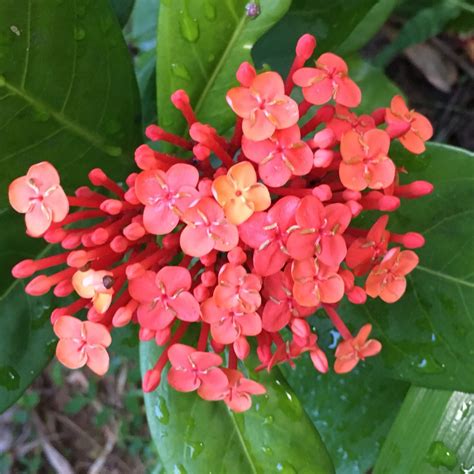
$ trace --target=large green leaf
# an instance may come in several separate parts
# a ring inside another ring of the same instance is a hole
[[[46,0],[39,2],[28,0],[1,0],[0,5],[0,159],[2,166],[0,186],[4,191],[0,194],[0,209],[6,205],[6,185],[15,177],[24,173],[31,164],[43,160],[51,161],[59,170],[67,187],[84,182],[90,168],[100,166],[120,177],[125,166],[130,166],[133,148],[138,141],[140,124],[138,94],[130,58],[117,21],[107,0]]]
[[[342,310],[349,320],[361,324],[364,320],[374,324],[376,336],[380,338],[384,346],[381,356],[373,360],[376,364],[382,362],[391,375],[427,387],[474,392],[474,249],[472,237],[474,226],[474,211],[472,207],[474,200],[474,155],[467,151],[444,145],[431,143],[424,154],[414,157],[395,146],[392,156],[410,172],[401,178],[407,183],[420,178],[434,183],[435,190],[432,195],[416,200],[403,200],[402,204],[390,219],[389,228],[395,231],[405,232],[410,230],[422,233],[426,239],[426,245],[417,251],[421,263],[410,276],[406,293],[400,301],[394,304],[386,304],[378,300],[372,300],[362,307],[343,305]]]
[[[192,2],[183,0],[161,2],[159,18],[157,60],[157,78],[158,118],[162,126],[179,133],[185,129],[185,122],[181,115],[170,102],[170,95],[177,89],[185,89],[189,95],[198,115],[200,121],[210,123],[221,131],[226,130],[236,117],[225,102],[225,93],[235,82],[235,72],[242,61],[251,61],[250,54],[252,46],[259,37],[281,18],[288,8],[291,0],[260,0],[261,15],[253,19],[248,17],[245,10],[246,0],[196,0]]]
[[[394,0],[294,0],[288,14],[257,43],[253,53],[257,64],[268,63],[274,68],[283,73],[287,72],[291,64],[296,43],[299,37],[307,32],[316,36],[318,43],[316,55],[330,50],[337,53],[339,46],[344,54],[358,50],[370,39],[383,24],[394,7]]]
[[[170,388],[165,379],[156,391],[145,395],[148,423],[162,463],[168,472],[258,473],[273,472],[313,474],[333,472],[332,463],[319,435],[305,413],[299,401],[286,383],[277,368],[271,374],[261,373],[255,378],[266,386],[268,394],[255,398],[253,408],[242,414],[232,413],[223,402],[209,402],[202,400],[194,393],[179,393]],[[140,343],[142,373],[152,366],[161,352],[154,342]]]
[[[374,474],[398,474],[417,473],[430,474],[456,472],[468,474],[474,471],[474,396],[470,394],[412,387],[408,394],[386,441],[374,470]]]

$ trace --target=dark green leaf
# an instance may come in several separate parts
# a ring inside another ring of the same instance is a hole
[[[177,392],[168,386],[165,375],[160,387],[154,392],[145,395],[148,423],[162,463],[168,472],[239,472],[243,473],[278,472],[312,474],[333,472],[332,463],[319,436],[295,395],[286,383],[278,369],[273,369],[272,374],[260,373],[256,379],[267,387],[268,394],[255,398],[252,409],[242,414],[232,413],[223,402],[209,402],[202,400],[194,393],[187,394]],[[142,373],[151,367],[159,355],[159,349],[153,342],[140,344]]]
[[[374,474],[413,473],[433,474],[438,473],[458,472],[467,474],[473,472],[474,468],[474,396],[470,394],[412,387],[409,392],[397,418],[384,445],[379,459],[374,470]]]
[[[67,188],[74,184],[84,183],[88,171],[95,166],[100,166],[123,178],[123,168],[131,165],[132,152],[139,138],[139,104],[136,84],[128,51],[116,19],[107,0],[46,0],[39,2],[24,0],[3,0],[0,4],[0,160],[2,164],[0,186],[4,191],[12,179],[24,173],[31,164],[44,160],[52,162],[58,169]],[[0,194],[0,209],[6,206],[6,192]]]
[[[390,219],[389,228],[397,232],[415,231],[423,233],[427,244],[417,251],[420,258],[420,264],[409,278],[406,294],[396,304],[386,304],[378,300],[372,300],[362,307],[344,305],[342,311],[349,320],[356,321],[358,326],[365,321],[373,323],[376,336],[380,338],[384,346],[380,357],[374,358],[374,364],[383,363],[391,375],[427,387],[460,390],[468,392],[474,391],[474,320],[473,316],[474,298],[474,248],[472,244],[474,188],[472,184],[474,173],[474,154],[449,146],[431,143],[423,155],[415,157],[396,147],[391,155],[410,172],[401,178],[406,182],[422,179],[433,183],[436,189],[432,195],[411,201],[406,199]]]
[[[129,18],[134,6],[135,0],[110,0],[111,5],[120,23],[121,27],[125,26]]]
[[[394,0],[334,0],[329,2],[325,0],[294,0],[288,14],[256,44],[253,54],[257,64],[268,63],[274,68],[283,73],[287,72],[291,64],[296,43],[299,37],[307,32],[316,36],[318,42],[317,55],[330,50],[337,53],[339,46],[344,54],[356,51],[366,43],[380,27],[384,23],[394,6]]]
[[[242,61],[250,61],[250,51],[256,40],[283,16],[290,4],[290,0],[260,0],[261,15],[253,19],[247,17],[245,7],[247,0],[198,0],[191,2],[183,0],[172,1],[162,2],[160,9],[158,34],[157,81],[158,115],[160,124],[169,129],[179,133],[185,129],[185,123],[181,115],[170,102],[170,95],[176,90],[181,88],[186,90],[197,113],[199,120],[225,131],[236,117],[225,102],[225,93],[235,82],[235,72]]]

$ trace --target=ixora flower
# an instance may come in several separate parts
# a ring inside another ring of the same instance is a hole
[[[317,312],[325,314],[343,339],[336,349],[334,371],[341,374],[351,371],[360,361],[381,351],[381,343],[368,337],[372,327],[367,323],[353,335],[337,308],[346,298],[349,304],[364,304],[369,296],[391,304],[401,298],[407,286],[406,277],[419,263],[414,250],[425,243],[418,232],[396,233],[389,230],[389,213],[403,205],[403,198],[419,198],[433,191],[432,184],[422,181],[400,184],[399,170],[390,157],[392,140],[399,140],[407,149],[419,154],[432,133],[431,124],[421,115],[408,109],[400,96],[368,116],[353,110],[361,102],[361,91],[348,74],[346,62],[331,53],[325,53],[312,65],[305,66],[317,45],[314,37],[305,34],[296,45],[296,57],[285,80],[271,70],[260,74],[247,62],[236,71],[240,86],[229,89],[226,100],[237,116],[233,132],[223,137],[212,124],[201,123],[185,91],[176,91],[170,99],[188,123],[189,134],[178,136],[152,124],[145,131],[150,141],[171,143],[176,151],[169,155],[142,144],[135,152],[136,170],[117,184],[98,168],[91,171],[88,178],[95,189],[82,186],[66,197],[55,169],[49,162],[35,165],[10,185],[9,196],[12,206],[25,216],[28,235],[41,236],[50,244],[60,244],[62,250],[35,260],[22,260],[11,271],[16,278],[32,278],[24,290],[30,295],[42,295],[52,290],[57,298],[73,297],[52,311],[51,320],[59,340],[56,352],[58,360],[71,369],[86,366],[101,376],[108,370],[109,358],[106,350],[116,327],[138,325],[139,340],[164,347],[161,354],[143,376],[143,390],[150,393],[160,385],[164,369],[168,366],[167,383],[180,392],[193,392],[208,401],[223,401],[232,411],[250,410],[253,398],[266,392],[256,379],[259,371],[285,362],[295,366],[299,357],[310,357],[315,369],[324,374],[330,369],[326,353],[329,348],[319,345]],[[381,213],[370,229],[359,228],[353,219],[361,215],[374,222],[373,210]],[[295,86],[301,86],[304,99],[299,104],[290,97]],[[247,372],[253,350],[260,362]],[[189,342],[197,329],[196,343]]]

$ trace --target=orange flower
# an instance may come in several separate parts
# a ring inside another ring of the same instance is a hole
[[[271,202],[270,194],[265,185],[257,182],[257,175],[252,165],[248,162],[242,162],[233,166],[228,170],[227,175],[220,176],[214,180],[212,187],[212,191],[215,198],[224,209],[227,220],[232,224],[239,225],[245,221],[256,211],[262,211],[266,209],[270,206]]]
[[[106,327],[100,324],[88,321],[84,322],[71,316],[63,316],[58,319],[54,325],[54,332],[60,339],[56,348],[56,356],[62,364],[71,369],[76,369],[87,365],[92,371],[101,376],[107,372],[109,365],[109,356],[106,349],[111,343],[111,337],[109,332]]]
[[[110,306],[112,300],[113,290],[112,288],[114,281],[112,272],[102,271],[96,271],[91,269],[86,271],[77,271],[72,278],[72,284],[76,292],[83,298],[91,299],[94,308],[100,315],[106,312]]]

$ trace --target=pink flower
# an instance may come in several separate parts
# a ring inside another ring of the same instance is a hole
[[[187,164],[175,164],[166,172],[159,170],[148,170],[139,174],[135,181],[135,192],[137,197],[144,206],[143,220],[146,230],[152,234],[163,235],[170,233],[177,225],[182,214],[198,198],[199,194],[196,188],[199,178],[199,174],[196,168]]]
[[[337,273],[337,269],[326,265],[316,259],[312,258],[293,262],[292,273],[294,281],[293,294],[296,301],[303,306],[312,307],[318,306],[322,303],[336,303],[341,300],[344,294],[344,284],[343,280]]]
[[[360,330],[356,337],[342,341],[336,349],[336,359],[334,367],[335,372],[340,374],[350,372],[357,365],[360,360],[363,360],[367,357],[373,356],[379,353],[382,347],[380,342],[374,339],[367,340],[372,328],[371,324],[365,324]]]
[[[367,131],[375,128],[375,120],[369,115],[364,115],[358,116],[343,105],[336,104],[334,116],[327,124],[327,128],[331,129],[335,134],[336,137],[339,142],[346,131],[353,130],[362,135]]]
[[[10,204],[16,211],[25,215],[25,223],[29,234],[34,237],[40,236],[48,230],[52,222],[61,222],[67,215],[69,211],[69,206],[68,199],[60,185],[60,178],[55,168],[49,162],[41,162],[30,167],[26,175],[16,179],[10,184],[8,192]]]
[[[331,266],[338,266],[345,258],[347,250],[345,241],[342,235],[351,221],[352,215],[348,207],[341,203],[329,204],[325,208],[318,198],[311,196],[306,196],[301,201],[296,212],[296,221],[298,229],[291,233],[288,239],[288,251],[294,259],[302,260],[317,255],[320,261]]]
[[[228,264],[223,265],[218,275],[218,284],[214,291],[214,301],[220,307],[250,313],[254,312],[261,306],[261,297],[260,292],[262,284],[259,276],[251,273],[249,274],[242,265]]]
[[[299,116],[298,107],[295,101],[284,94],[284,83],[279,74],[274,72],[265,72],[255,76],[249,87],[236,87],[229,90],[226,97],[228,103],[235,113],[243,119],[242,127],[244,135],[251,140],[260,141],[271,137],[276,130],[285,129],[297,123]]]
[[[295,215],[296,210],[300,202],[299,198],[292,196],[287,196],[278,200],[268,212],[262,212],[256,213],[243,224],[239,226],[239,231],[240,237],[246,244],[255,249],[253,256],[254,270],[258,275],[267,276],[281,270],[290,257],[286,246],[291,229],[296,224]]]
[[[215,400],[215,394],[224,391],[228,385],[228,380],[223,370],[217,367],[222,364],[222,359],[219,355],[212,353],[198,351],[194,348],[183,344],[173,344],[168,350],[168,354],[169,360],[172,366],[168,372],[168,383],[175,389],[182,392],[190,392],[197,389],[200,396],[205,399],[210,400]]]
[[[165,266],[157,273],[149,270],[140,276],[129,281],[129,292],[133,299],[140,303],[137,313],[140,325],[153,330],[162,330],[169,326],[176,318],[184,321],[193,322],[198,320],[200,316],[199,304],[189,290],[192,284],[191,275],[187,269],[176,266]]]
[[[370,273],[366,281],[365,287],[367,294],[373,298],[379,297],[387,303],[393,303],[400,299],[404,293],[406,288],[406,280],[405,276],[413,270],[418,264],[419,260],[417,255],[411,250],[400,251],[400,247],[396,247],[389,250],[380,264],[374,267]]]
[[[54,332],[60,339],[56,348],[56,356],[62,364],[71,369],[76,369],[87,365],[92,371],[101,376],[107,372],[109,365],[109,357],[106,349],[111,343],[111,337],[109,332],[106,327],[100,324],[88,321],[83,321],[71,316],[66,315],[58,318],[54,325]]]
[[[215,303],[214,298],[210,298],[203,303],[201,307],[203,321],[209,323],[212,337],[215,341],[221,344],[232,344],[241,336],[257,336],[261,331],[262,327],[262,323],[259,315],[255,312],[246,313],[232,308],[229,309],[220,307]]]
[[[390,145],[390,137],[385,131],[378,129],[374,129],[366,132],[362,135],[353,130],[349,131],[342,136],[340,149],[343,161],[341,162],[339,170],[339,176],[343,185],[349,189],[356,191],[362,191],[368,187],[372,189],[379,189],[388,187],[393,183],[395,176],[395,166],[391,159],[387,156]]]
[[[266,331],[273,332],[279,331],[289,324],[293,318],[303,318],[309,316],[314,313],[316,307],[305,307],[296,302],[293,296],[293,288],[294,282],[291,276],[291,266],[288,264],[284,272],[280,271],[264,279],[264,291],[263,293],[267,300],[264,307],[262,319],[263,327]]]
[[[305,67],[298,70],[293,74],[293,81],[303,88],[303,95],[307,102],[317,105],[321,105],[328,102],[333,98],[336,103],[349,107],[356,107],[360,104],[361,98],[361,92],[359,88],[348,76],[348,69],[347,65],[343,59],[336,55],[331,53],[324,53],[316,60],[316,68]]]
[[[247,157],[259,165],[258,171],[260,177],[265,184],[272,187],[276,187],[283,186],[293,176],[303,176],[311,171],[313,162],[313,153],[307,144],[301,140],[300,130],[297,124],[282,130],[278,130],[268,139],[261,141],[254,141],[250,140],[244,136],[242,140],[242,150]]]
[[[211,198],[207,197],[199,200],[197,204],[186,211],[182,218],[187,225],[183,230],[180,237],[180,244],[184,253],[193,257],[200,257],[205,255],[214,249],[221,251],[228,251],[237,246],[239,238],[237,227],[226,220],[224,216],[224,212],[217,202]]]

